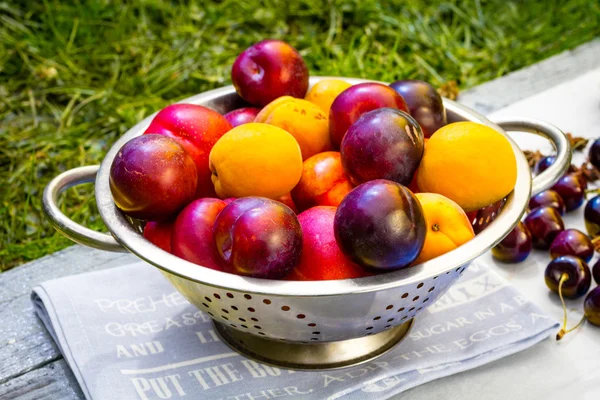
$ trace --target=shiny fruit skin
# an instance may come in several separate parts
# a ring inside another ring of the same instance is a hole
[[[588,201],[585,207],[584,212],[584,216],[585,226],[588,233],[590,237],[594,238],[600,235],[600,195],[597,195]]]
[[[225,119],[234,127],[247,123],[254,122],[254,120],[260,111],[260,108],[250,107],[245,107],[243,108],[236,109],[224,114]]]
[[[421,191],[441,194],[456,202],[467,212],[480,209],[501,200],[513,190],[517,177],[516,157],[510,141],[501,133],[488,126],[469,121],[448,123],[429,138],[417,173],[417,184]]]
[[[303,211],[315,206],[333,206],[337,207],[343,199],[354,187],[343,169],[340,152],[330,151],[317,154],[305,160],[303,164],[303,169],[301,179],[291,192],[292,197],[299,210]]]
[[[309,280],[307,281],[345,279],[358,278],[373,275],[371,273],[353,262],[342,253],[336,242],[334,232],[334,222],[336,207],[328,206],[317,206],[302,212],[298,217],[303,233],[303,244],[300,262],[285,279],[292,280]]]
[[[555,160],[555,156],[546,156],[538,161],[535,166],[534,168],[534,172],[536,175],[541,173],[544,171],[553,164]]]
[[[331,150],[331,144],[329,132],[328,116],[318,106],[304,99],[298,99],[288,96],[279,98],[265,106],[257,116],[255,121],[276,126],[283,129],[294,137],[299,144],[302,154],[303,160],[308,158],[318,153]]]
[[[592,165],[597,168],[600,169],[600,138],[597,138],[592,144],[589,150],[588,155],[589,160]]]
[[[538,207],[543,206],[547,206],[555,208],[560,214],[562,217],[566,211],[566,207],[563,200],[557,192],[553,190],[549,189],[539,193],[531,198],[529,202],[529,209],[532,210]]]
[[[159,134],[176,140],[191,156],[196,166],[198,180],[196,198],[215,196],[214,188],[211,182],[211,175],[208,162],[210,151],[219,138],[232,128],[231,124],[220,114],[213,110],[202,106],[191,104],[172,104],[159,111],[143,134]]]
[[[433,86],[426,82],[418,80],[399,80],[389,85],[391,87],[403,97],[408,106],[410,114],[417,122],[422,129],[424,137],[429,137],[447,123],[446,113],[441,97]]]
[[[523,222],[519,222],[513,229],[499,244],[491,249],[493,257],[502,262],[509,263],[518,263],[524,261],[529,255],[532,249],[532,241],[531,234]]]
[[[302,57],[292,46],[282,41],[269,39],[257,43],[249,47],[237,57],[233,65],[231,75],[232,82],[238,94],[249,103],[259,106],[264,106],[279,97],[286,95],[303,99],[308,89],[309,79],[309,71]]]
[[[597,285],[600,285],[600,260],[598,260],[594,265],[592,269],[592,274],[593,278]]]
[[[588,236],[576,229],[566,229],[558,234],[552,242],[550,248],[550,254],[552,259],[565,255],[572,255],[580,258],[586,262],[590,262],[594,253],[594,247]]]
[[[564,230],[564,224],[562,218],[556,209],[551,207],[538,207],[530,212],[525,219],[524,222],[532,236],[532,243],[534,248],[545,250],[549,249],[552,242],[557,235]]]
[[[407,267],[416,260],[424,244],[426,233],[425,220],[421,206],[415,196],[405,187],[395,182],[384,180],[374,180],[362,184],[351,191],[344,199],[338,207],[334,221],[334,230],[337,243],[343,253],[359,265],[381,271],[389,271]]]
[[[475,235],[470,222],[464,211],[453,201],[441,195],[433,193],[417,193],[415,196],[421,205],[425,219],[426,229],[426,235],[424,245],[417,259],[414,263],[417,264],[427,261],[453,250],[472,239]]]
[[[588,322],[596,326],[600,327],[600,285],[588,293],[585,299],[584,304],[584,314]]]
[[[301,227],[297,217],[291,209],[278,201],[260,197],[247,197],[237,199],[225,207],[218,216],[213,227],[213,236],[219,256],[236,274],[251,277],[271,279],[279,279],[285,277],[300,261],[303,240]]]
[[[559,179],[559,181],[551,188],[558,193],[565,203],[566,211],[571,211],[580,207],[583,203],[585,196],[585,186],[582,178],[573,174],[567,174]]]
[[[174,221],[167,221],[160,222],[152,221],[148,221],[145,225],[143,231],[143,236],[148,240],[158,247],[170,253],[171,251],[171,241],[173,229]]]
[[[308,93],[306,95],[305,100],[309,101],[318,106],[328,115],[333,102],[337,96],[352,85],[345,81],[337,79],[322,79],[309,89]]]
[[[210,153],[209,164],[216,193],[220,198],[254,196],[259,196],[276,199],[290,192],[296,185],[300,179],[302,172],[302,157],[299,145],[293,136],[281,128],[272,125],[261,123],[249,123],[234,128],[221,137]]]
[[[563,273],[568,274],[568,279],[563,282],[562,289],[562,293],[564,297],[571,299],[579,298],[587,293],[591,283],[591,274],[588,266],[584,261],[577,257],[573,256],[561,256],[551,261],[548,265],[545,271],[545,281],[548,288],[553,292],[558,293],[559,282]]]
[[[224,264],[218,256],[212,235],[212,229],[215,221],[219,213],[225,208],[226,204],[224,201],[213,198],[203,198],[194,201],[184,208],[179,214],[175,222],[171,244],[173,254],[188,261],[211,269],[224,271],[226,268]]]
[[[131,217],[144,220],[161,221],[167,219],[180,210],[194,198],[198,181],[196,167],[192,158],[177,141],[161,135],[142,135],[127,142],[119,151],[112,163],[110,173],[110,186],[113,198],[118,208]]]
[[[376,109],[385,107],[398,109],[408,113],[408,107],[402,97],[395,91],[391,88],[385,85],[377,83],[368,82],[351,86],[336,97],[330,108],[329,115],[329,129],[333,145],[339,147],[345,134],[352,124],[356,122],[363,114]]]
[[[423,134],[417,122],[409,115],[402,111],[390,108],[381,108],[363,114],[348,130],[341,143],[341,156],[343,166],[352,183],[356,185],[376,179],[387,179],[405,185],[409,185],[420,163],[424,147]]]

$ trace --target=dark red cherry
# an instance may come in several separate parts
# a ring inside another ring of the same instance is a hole
[[[586,205],[584,211],[584,218],[586,229],[589,235],[594,238],[600,235],[600,195],[598,195],[589,200]]]
[[[529,202],[529,209],[532,210],[538,207],[543,206],[547,206],[552,207],[557,209],[561,216],[566,212],[566,208],[563,200],[557,192],[553,190],[549,189],[538,194],[532,197]]]
[[[560,232],[564,230],[564,224],[562,218],[557,210],[552,207],[538,207],[529,213],[525,219],[524,222],[531,234],[533,247],[545,250],[549,248],[553,240]]]
[[[588,293],[585,299],[584,304],[584,314],[587,320],[593,325],[600,326],[600,285]]]
[[[546,169],[552,165],[555,159],[555,156],[546,156],[538,161],[535,166],[534,168],[534,172],[536,175],[541,173],[546,170]]]
[[[588,156],[589,158],[590,163],[596,167],[596,168],[600,169],[600,138],[597,138],[592,144],[589,150]]]
[[[550,252],[551,258],[555,259],[555,258],[566,255],[572,255],[580,258],[586,262],[588,262],[592,259],[594,252],[594,246],[588,236],[576,229],[568,229],[559,233],[552,242],[550,248]]]
[[[517,263],[526,259],[530,253],[532,248],[532,241],[530,232],[523,222],[519,222],[513,229],[499,244],[492,248],[492,255],[497,259],[503,262],[510,263]]]
[[[597,285],[600,285],[600,260],[598,260],[594,265],[592,269],[592,274],[593,278]]]
[[[562,280],[562,296],[573,299],[583,296],[589,289],[591,282],[591,274],[588,266],[584,261],[577,257],[573,256],[561,256],[551,261],[548,265],[545,271],[545,281],[548,288],[555,293],[559,293],[559,287]]]
[[[571,211],[576,209],[582,205],[585,195],[585,188],[586,186],[584,178],[577,174],[567,174],[560,178],[558,182],[551,188],[558,193],[565,203],[566,211]]]

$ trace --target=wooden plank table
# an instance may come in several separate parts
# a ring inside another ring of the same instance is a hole
[[[0,399],[37,399],[68,400],[84,398],[74,377],[48,333],[35,315],[29,297],[33,286],[43,281],[69,275],[118,266],[136,259],[130,254],[104,252],[76,245],[9,271],[0,275]],[[518,101],[570,80],[600,66],[600,40],[595,40],[570,51],[565,52],[534,65],[461,93],[458,101],[487,115]],[[427,388],[433,388],[437,382],[413,389],[404,394],[410,398],[420,399],[427,394]],[[494,369],[493,364],[479,369]],[[442,381],[453,382],[447,378]],[[438,387],[443,387],[443,382]]]

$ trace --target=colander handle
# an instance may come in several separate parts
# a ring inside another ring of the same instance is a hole
[[[526,118],[512,119],[507,118],[493,121],[505,131],[515,131],[532,133],[549,139],[555,148],[557,153],[555,160],[552,165],[543,172],[532,179],[532,196],[552,187],[567,171],[571,162],[571,148],[570,143],[567,137],[560,129],[553,125],[544,121]]]
[[[58,197],[62,192],[68,188],[85,183],[95,182],[94,181],[100,166],[96,165],[75,168],[67,171],[54,178],[44,189],[42,201],[44,212],[55,229],[65,236],[73,241],[83,245],[103,250],[115,252],[127,252],[127,250],[123,247],[109,234],[98,232],[85,227],[77,223],[62,213],[57,203]]]

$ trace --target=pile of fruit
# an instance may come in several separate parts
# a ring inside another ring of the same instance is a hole
[[[545,282],[549,289],[559,295],[565,312],[563,326],[557,337],[558,341],[567,333],[577,328],[586,319],[592,324],[600,326],[600,286],[588,292],[593,280],[600,285],[600,259],[596,262],[591,271],[587,263],[591,261],[596,250],[600,250],[600,194],[592,198],[585,205],[584,216],[587,234],[575,229],[566,229],[562,216],[567,212],[573,211],[582,206],[587,195],[598,191],[588,190],[588,182],[597,179],[600,168],[600,138],[589,147],[588,161],[579,168],[572,165],[567,173],[550,189],[533,196],[529,203],[529,214],[511,232],[501,243],[492,249],[492,255],[498,260],[509,263],[517,263],[525,260],[534,248],[549,251],[551,260],[545,271]],[[567,330],[566,309],[563,297],[575,300],[587,294],[584,304],[584,318],[573,328]],[[533,173],[538,174],[547,169],[554,162],[555,156],[545,156],[535,163]]]
[[[484,125],[468,122],[447,123],[443,100],[430,84],[415,80],[401,80],[388,85],[376,83],[351,84],[339,79],[322,79],[309,90],[307,65],[295,49],[282,41],[264,40],[241,53],[233,65],[231,77],[237,93],[249,106],[224,114],[193,104],[173,104],[159,111],[144,134],[131,140],[120,149],[110,169],[110,185],[115,204],[128,216],[145,222],[144,236],[154,244],[179,257],[208,268],[256,278],[300,280],[324,280],[357,278],[416,265],[452,250],[475,237],[469,214],[501,202],[512,190],[516,181],[516,159],[510,143],[502,134]]]

